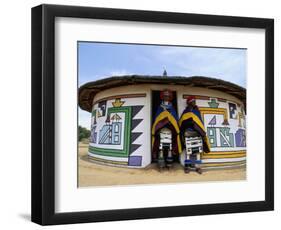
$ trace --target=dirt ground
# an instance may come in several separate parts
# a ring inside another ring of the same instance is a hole
[[[152,164],[144,169],[135,169],[123,168],[111,166],[104,165],[92,162],[88,159],[87,154],[88,148],[88,144],[79,143],[79,153],[78,184],[79,187],[98,186],[123,185],[146,184],[168,183],[191,182],[213,181],[246,180],[246,169],[244,168],[215,170],[203,171],[203,174],[200,175],[195,172],[191,172],[188,174],[184,174],[183,167],[179,164],[174,164],[173,169],[169,171],[167,170],[160,173],[157,168],[156,164]]]

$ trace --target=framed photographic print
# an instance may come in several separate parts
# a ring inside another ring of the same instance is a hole
[[[50,5],[40,5],[32,9],[32,221],[42,225],[170,217],[273,210],[274,204],[274,20],[269,19],[117,9]]]

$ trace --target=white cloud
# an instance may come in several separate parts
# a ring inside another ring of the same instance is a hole
[[[110,71],[109,77],[110,76],[117,76],[128,75],[132,75],[132,73],[128,71],[123,69],[124,70],[116,70]]]

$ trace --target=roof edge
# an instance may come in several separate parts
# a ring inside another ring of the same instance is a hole
[[[191,85],[191,84],[195,87],[201,87],[226,92],[239,99],[246,105],[246,90],[245,88],[230,82],[222,80],[217,78],[201,76],[192,76],[188,77],[182,76],[168,76],[142,75],[125,75],[121,76],[113,76],[85,83],[79,87],[78,98],[79,105],[81,109],[86,111],[91,112],[92,106],[92,102],[96,94],[100,91],[116,87],[134,84],[167,84],[171,83],[175,85]]]

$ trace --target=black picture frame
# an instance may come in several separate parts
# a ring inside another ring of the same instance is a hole
[[[54,5],[41,5],[32,8],[32,205],[31,210],[33,222],[43,225],[64,224],[92,222],[124,220],[150,218],[157,218],[214,214],[260,211],[274,210],[274,19],[239,17],[193,14],[116,9]],[[96,211],[61,213],[55,213],[55,98],[55,48],[54,44],[55,30],[55,17],[62,17],[117,20],[162,23],[185,24],[253,28],[260,28],[265,29],[265,90],[266,94],[265,103],[265,144],[265,201],[260,201],[196,205],[165,207]]]

